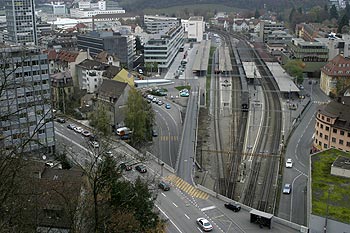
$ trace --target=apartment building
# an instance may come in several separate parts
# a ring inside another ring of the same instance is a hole
[[[196,16],[194,17],[190,17],[188,21],[187,37],[189,41],[201,42],[203,39],[203,34],[205,30],[205,23],[202,16]]]
[[[1,93],[0,100],[1,115],[0,122],[0,142],[0,146],[9,152],[14,150],[17,152],[30,152],[38,154],[36,155],[54,153],[55,143],[53,120],[51,104],[51,95],[49,71],[47,55],[40,52],[38,48],[34,47],[27,48],[10,46],[12,47],[0,47],[0,54],[1,58],[0,61],[1,65],[6,68],[6,72],[0,74],[2,84],[5,79],[7,84]]]
[[[157,34],[147,41],[144,46],[144,59],[145,63],[157,63],[160,71],[168,69],[168,68],[173,61],[181,46],[183,46],[184,40],[184,32],[182,26],[175,26],[165,33],[163,34]]]
[[[315,135],[313,144],[314,148],[318,150],[322,150],[330,148],[336,148],[348,152],[350,151],[350,96],[344,96],[336,98],[338,99],[320,107],[316,113]]]
[[[259,36],[261,40],[265,43],[267,43],[267,39],[268,35],[272,33],[274,31],[281,31],[285,30],[285,28],[284,24],[280,22],[276,22],[267,20],[264,20],[260,21],[260,29]]]

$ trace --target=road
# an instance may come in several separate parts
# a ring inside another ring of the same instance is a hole
[[[306,93],[310,93],[312,102],[306,110],[300,120],[299,124],[295,129],[288,142],[286,149],[286,158],[292,158],[293,162],[293,168],[284,168],[282,187],[287,183],[292,184],[292,191],[290,195],[285,195],[281,194],[279,208],[278,216],[290,221],[303,225],[307,225],[306,213],[307,215],[307,186],[309,171],[309,154],[312,143],[312,137],[315,127],[315,120],[314,116],[320,102],[327,102],[329,98],[321,91],[318,85],[314,84],[309,84],[309,80],[305,80],[304,85]]]

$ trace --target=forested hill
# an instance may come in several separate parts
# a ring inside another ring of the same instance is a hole
[[[276,11],[282,10],[293,7],[298,8],[302,7],[303,9],[307,9],[311,8],[315,6],[319,6],[323,7],[327,2],[326,0],[157,0],[120,0],[120,6],[124,8],[128,11],[140,11],[143,9],[149,9],[151,8],[155,9],[171,7],[176,6],[182,6],[198,4],[214,4],[223,5],[231,7],[244,8],[252,10],[257,9],[263,9],[265,4],[266,9]]]

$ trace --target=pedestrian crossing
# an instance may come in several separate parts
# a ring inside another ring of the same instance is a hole
[[[323,104],[327,104],[331,101],[312,101],[313,103],[322,105]]]
[[[164,135],[165,136],[161,136],[159,137],[160,141],[178,141],[178,136],[174,136]]]
[[[166,179],[169,183],[170,182],[181,190],[189,194],[190,196],[206,200],[209,198],[209,195],[206,193],[196,188],[185,181],[179,177],[178,177],[174,175],[170,175],[164,178]]]

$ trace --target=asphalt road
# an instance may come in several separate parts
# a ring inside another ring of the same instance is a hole
[[[325,102],[329,99],[320,89],[318,85],[314,84],[309,85],[309,80],[305,80],[304,85],[306,93],[312,93],[311,97],[312,103],[307,109],[298,123],[299,124],[295,129],[288,142],[286,149],[286,159],[290,157],[293,161],[293,168],[285,168],[285,164],[283,164],[284,168],[282,187],[287,183],[292,184],[292,190],[291,195],[281,194],[280,198],[279,211],[278,216],[290,221],[303,225],[307,225],[306,213],[307,215],[307,185],[309,174],[309,160],[310,150],[313,142],[312,137],[315,127],[315,120],[314,116],[319,103]]]

